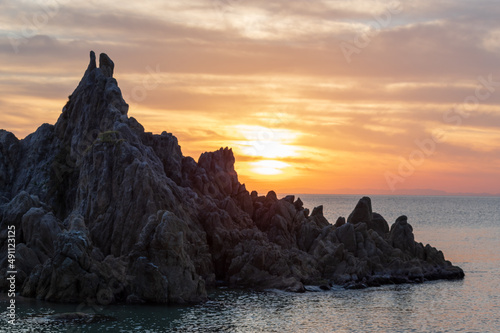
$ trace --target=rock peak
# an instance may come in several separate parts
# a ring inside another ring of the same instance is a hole
[[[88,71],[91,71],[96,68],[96,58],[95,53],[94,51],[90,51],[90,62],[88,67]]]
[[[108,55],[104,53],[100,53],[99,63],[99,67],[104,75],[107,77],[113,77],[114,66],[114,62],[110,59]],[[93,50],[91,53],[91,59],[92,57]],[[94,58],[95,60],[95,56],[94,54]]]
[[[207,300],[206,286],[213,287],[221,281],[230,286],[295,291],[305,291],[304,284],[323,286],[333,283],[351,287],[421,281],[440,278],[463,278],[463,271],[446,260],[439,250],[415,242],[412,228],[405,217],[400,217],[391,228],[381,215],[373,212],[370,198],[362,197],[348,220],[340,219],[334,227],[324,218],[322,206],[315,208],[310,216],[302,201],[291,196],[279,199],[273,190],[264,197],[249,191],[239,182],[234,166],[235,156],[229,147],[202,154],[198,161],[183,155],[175,137],[167,133],[156,135],[149,133],[134,119],[127,116],[128,107],[113,76],[114,64],[106,54],[100,54],[98,69],[95,52],[90,52],[90,63],[81,81],[71,96],[55,126],[44,124],[33,134],[20,141],[10,132],[0,131],[0,231],[11,225],[16,226],[16,282],[21,295],[49,301],[66,302],[125,303],[188,303]],[[0,268],[0,293],[8,290],[6,270]],[[0,233],[0,249],[7,249],[7,238]],[[8,267],[4,255],[0,260],[0,267]]]
[[[109,56],[105,53],[101,53],[99,57],[99,67],[103,75],[110,78],[113,77],[114,67],[114,63]],[[90,52],[90,61],[86,72],[84,76],[84,77],[88,76],[88,74],[92,73],[93,70],[97,68],[96,63],[96,55],[95,53],[92,49]]]
[[[128,120],[127,114],[128,110],[128,106],[123,98],[117,82],[113,77],[114,64],[107,54],[101,53],[99,59],[99,68],[96,67],[96,55],[94,51],[90,51],[90,62],[79,84],[70,96],[69,100],[63,109],[63,112],[57,122],[55,128],[56,135],[61,141],[61,147],[67,150],[73,159],[79,160],[82,155],[81,147],[85,145],[89,142],[93,142],[101,132],[113,131],[115,126]]]

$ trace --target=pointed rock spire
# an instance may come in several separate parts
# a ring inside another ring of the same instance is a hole
[[[90,61],[88,66],[87,71],[90,71],[89,72],[96,68],[96,59],[95,52],[91,50],[90,53]]]
[[[99,59],[99,68],[96,67],[96,54],[90,50],[90,62],[81,81],[70,97],[62,113],[55,126],[56,134],[73,158],[77,160],[82,156],[82,147],[86,145],[81,142],[92,143],[100,132],[113,131],[115,126],[119,123],[127,121],[128,104],[124,101],[116,80],[112,77],[114,68],[114,63],[105,53],[101,53]]]
[[[114,62],[110,59],[108,55],[104,53],[100,53],[99,63],[99,67],[104,75],[107,77],[113,77],[114,66]],[[91,54],[92,59],[92,55],[93,51]],[[95,60],[95,56],[94,54],[94,58]]]

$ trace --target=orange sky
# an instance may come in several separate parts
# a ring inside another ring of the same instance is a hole
[[[184,154],[197,158],[202,152],[230,146],[235,152],[240,180],[260,192],[273,189],[281,193],[398,193],[402,190],[431,189],[451,192],[500,193],[500,6],[490,1],[364,1],[289,0],[285,1],[242,0],[124,1],[90,1],[79,3],[67,0],[30,1],[9,0],[0,2],[0,127],[11,131],[21,138],[34,131],[42,122],[55,123],[68,96],[76,86],[88,63],[88,51],[105,52],[115,61],[115,76],[130,107],[129,115],[138,119],[149,132],[160,133],[165,130],[177,135]]]

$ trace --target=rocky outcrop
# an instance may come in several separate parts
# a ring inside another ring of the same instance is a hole
[[[249,191],[239,181],[234,167],[235,159],[231,149],[226,148],[202,154],[198,160],[183,156],[175,135],[165,132],[157,136],[147,132],[134,118],[128,117],[128,107],[113,76],[114,64],[105,54],[101,54],[98,68],[94,52],[80,84],[70,97],[55,125],[44,124],[34,133],[21,140],[5,130],[0,131],[0,252],[7,253],[7,226],[16,226],[17,283],[22,295],[51,301],[108,304],[117,302],[138,303],[187,303],[203,301],[207,296],[207,288],[220,284],[253,288],[277,288],[298,292],[305,291],[305,285],[317,285],[325,289],[333,283],[351,287],[463,277],[463,271],[445,260],[443,254],[430,246],[415,242],[412,229],[405,216],[398,218],[391,228],[381,215],[373,212],[370,198],[363,197],[347,220],[341,216],[333,226],[323,215],[323,206],[316,207],[310,212],[299,198],[289,196],[279,199],[273,191],[264,196]],[[0,258],[0,290],[5,290],[7,258]]]

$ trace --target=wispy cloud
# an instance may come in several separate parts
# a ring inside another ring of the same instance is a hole
[[[235,148],[243,180],[260,187],[275,186],[326,191],[330,188],[352,187],[365,188],[385,187],[384,171],[397,168],[399,156],[407,156],[415,147],[415,140],[426,138],[436,129],[445,130],[447,138],[404,185],[408,187],[429,187],[467,192],[469,186],[485,191],[493,191],[500,186],[499,166],[500,91],[496,91],[458,125],[442,120],[448,110],[474,92],[478,77],[492,75],[493,80],[500,82],[500,22],[500,7],[491,1],[426,1],[401,2],[402,10],[377,32],[368,45],[347,64],[339,44],[373,28],[372,23],[387,10],[388,2],[368,0],[336,1],[319,0],[275,1],[252,0],[124,1],[118,3],[106,0],[89,2],[8,0],[0,2],[0,124],[22,138],[44,122],[54,123],[63,105],[86,68],[89,49],[108,53],[116,63],[115,75],[131,106],[130,113],[154,132],[168,131],[177,134],[184,153],[197,157],[201,152],[247,140],[233,131],[239,125],[295,133],[296,139],[282,144],[298,147],[299,156],[275,156],[276,160],[291,166],[287,178],[261,178],[251,171],[250,164],[259,160],[244,150]],[[134,98],[134,93],[149,74],[148,67],[158,71],[142,98]],[[461,186],[455,184],[460,177],[467,179]]]

